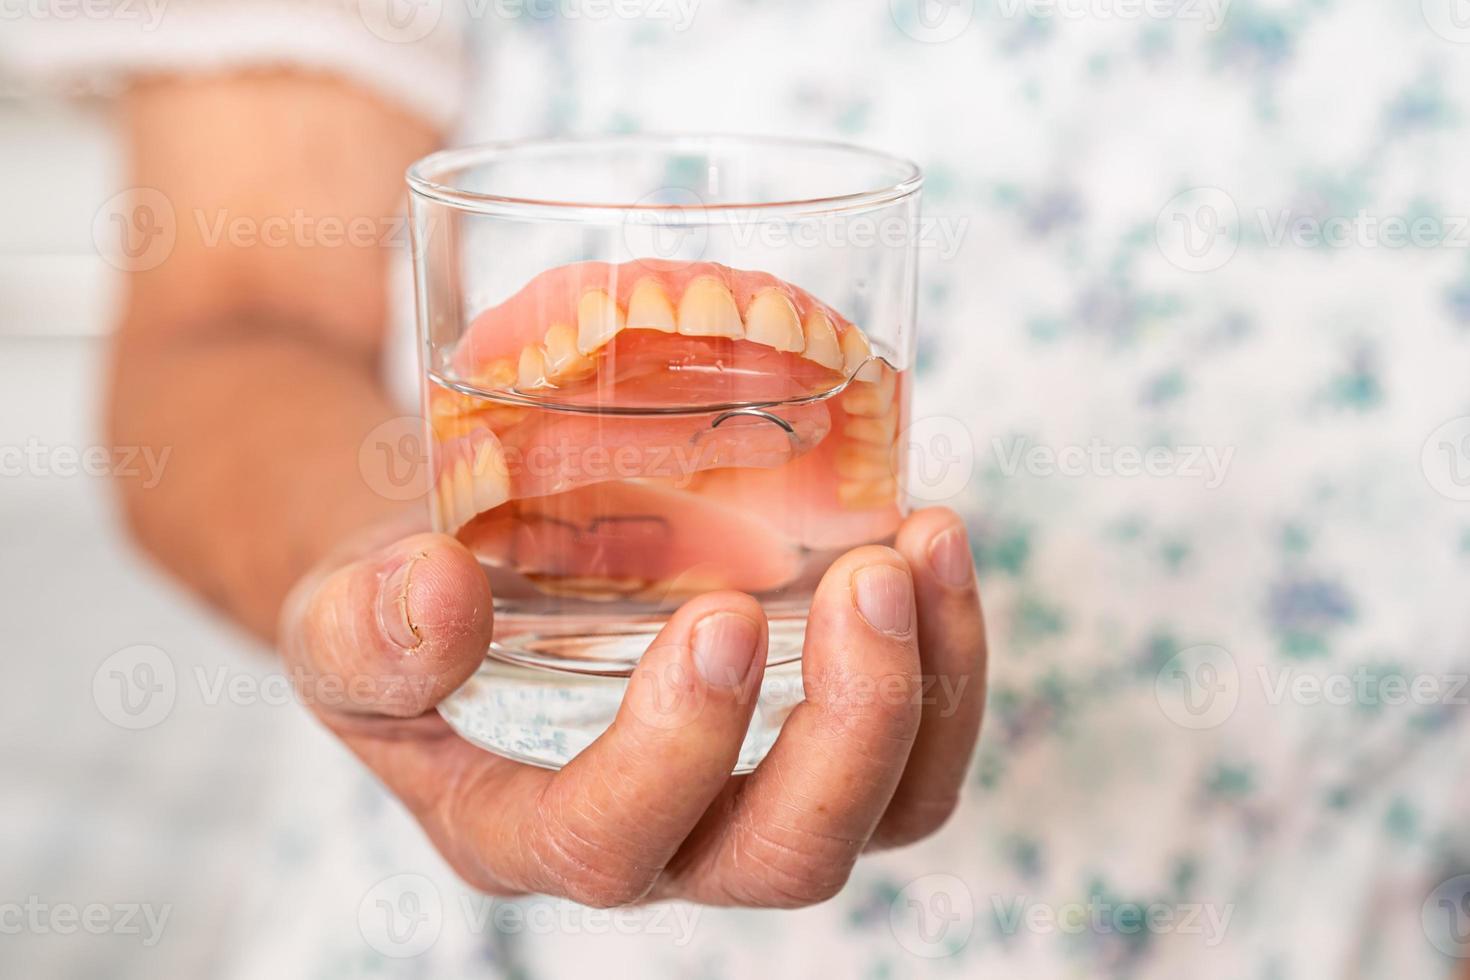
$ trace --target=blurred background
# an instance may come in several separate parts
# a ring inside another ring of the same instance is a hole
[[[643,5],[631,16],[597,15],[569,0],[556,7],[426,4],[466,30],[464,74],[423,75],[402,101],[454,122],[454,142],[567,133],[712,129],[846,138],[915,158],[927,169],[926,213],[958,234],[924,253],[918,415],[959,422],[968,479],[934,498],[966,514],[992,622],[992,691],[987,727],[964,811],[939,837],[912,852],[865,861],[841,900],[799,916],[710,911],[686,946],[572,926],[491,928],[468,912],[448,915],[433,954],[515,975],[559,975],[605,961],[710,977],[851,965],[855,975],[1139,976],[1386,977],[1454,975],[1470,951],[1469,721],[1457,682],[1470,668],[1470,329],[1470,6],[1460,0],[1180,0],[1176,3],[882,0],[794,5],[745,0]],[[151,33],[114,15],[59,19],[34,2],[0,8],[0,451],[0,612],[10,632],[0,696],[0,972],[7,976],[432,975],[439,960],[385,947],[363,923],[379,883],[407,871],[429,877],[447,910],[467,899],[393,803],[292,702],[258,645],[188,597],[128,545],[104,478],[81,464],[99,446],[106,344],[123,277],[97,237],[126,181],[108,92],[137,63],[221,71],[219,51],[185,58]],[[1016,928],[1011,902],[1094,906],[1098,899],[1229,909],[1229,931],[1205,948],[1190,933]],[[917,882],[959,917],[964,935],[939,944],[894,913]],[[1230,711],[1202,716],[1167,685],[1174,668],[1226,686]],[[1326,682],[1368,675],[1344,703],[1281,692],[1281,678]],[[1120,474],[1117,450],[1167,449],[1166,472]],[[1429,679],[1430,696],[1393,703],[1383,697],[1382,678]],[[308,60],[312,46],[289,18],[259,33]],[[96,930],[62,924],[50,911],[104,905]],[[415,74],[403,59],[381,65],[385,92]],[[349,77],[373,75],[371,55],[334,62]],[[383,14],[371,3],[348,10],[361,27]]]
[[[318,736],[296,711],[174,697],[165,719],[131,717],[100,705],[122,705],[116,690],[108,692],[104,660],[135,643],[168,650],[174,671],[221,667],[244,676],[264,676],[269,664],[258,648],[174,587],[125,540],[106,476],[88,475],[81,460],[107,443],[101,434],[106,339],[120,296],[121,274],[96,252],[91,230],[97,207],[121,187],[119,149],[106,105],[19,96],[13,88],[0,95],[0,146],[7,161],[0,213],[0,443],[61,465],[11,465],[0,483],[0,538],[5,556],[0,610],[17,631],[6,661],[0,704],[5,799],[0,808],[0,877],[8,903],[133,906],[168,896],[189,940],[142,944],[153,931],[139,910],[138,931],[91,933],[78,921],[72,933],[9,931],[22,920],[10,916],[0,940],[0,970],[15,977],[208,976],[231,945],[240,895],[220,882],[242,882],[268,842],[262,834],[266,768],[284,760],[282,738]],[[92,695],[98,674],[103,676],[100,702]]]

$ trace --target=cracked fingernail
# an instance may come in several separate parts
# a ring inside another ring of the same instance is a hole
[[[409,607],[410,575],[413,566],[423,555],[414,555],[407,559],[383,579],[379,592],[378,607],[380,623],[387,636],[398,646],[405,649],[411,649],[419,645],[420,639],[413,625]]]

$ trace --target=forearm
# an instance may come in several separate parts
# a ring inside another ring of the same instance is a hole
[[[360,527],[391,516],[405,507],[374,492],[358,467],[358,448],[371,429],[393,413],[366,364],[326,342],[308,326],[241,311],[199,323],[186,342],[161,343],[124,331],[115,348],[111,435],[114,445],[152,447],[154,459],[167,460],[155,482],[144,475],[119,481],[125,513],[138,540],[170,570],[259,635],[271,636],[280,602],[292,583],[340,539]]]
[[[353,530],[402,512],[406,505],[377,494],[359,467],[359,448],[374,427],[395,413],[378,380],[386,315],[386,269],[401,199],[401,170],[434,143],[430,131],[331,79],[282,75],[150,82],[129,96],[125,124],[132,146],[132,185],[160,190],[172,206],[178,241],[158,266],[130,276],[127,306],[113,349],[109,430],[114,444],[168,453],[161,475],[122,480],[120,490],[128,520],[140,542],[174,573],[263,637],[273,633],[281,599],[300,574]],[[322,221],[370,223],[385,232],[366,241],[344,241],[298,231],[323,227]],[[282,240],[267,241],[261,232],[269,227],[294,229]],[[221,228],[245,229],[247,235],[217,234]]]

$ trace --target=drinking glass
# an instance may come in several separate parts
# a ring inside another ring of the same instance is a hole
[[[768,668],[736,772],[758,764],[801,695],[800,661],[807,609],[814,586],[835,557],[858,545],[891,542],[905,510],[903,460],[913,352],[920,172],[905,160],[851,146],[806,140],[717,136],[629,136],[499,144],[444,151],[420,160],[408,172],[433,526],[464,543],[479,559],[494,592],[495,633],[482,668],[439,709],[462,737],[509,758],[552,768],[563,765],[609,727],[633,669],[673,610],[699,592],[731,588],[756,596],[770,620]]]

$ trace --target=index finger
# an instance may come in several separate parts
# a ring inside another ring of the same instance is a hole
[[[919,720],[919,665],[911,575],[903,558],[891,549],[872,546],[851,551],[833,563],[818,585],[809,613],[802,663],[804,700],[793,709],[770,752],[721,812],[717,807],[680,859],[673,892],[712,904],[796,907],[823,901],[839,891],[892,797],[910,752]]]
[[[633,903],[647,895],[674,854],[731,777],[759,692],[767,651],[767,624],[759,603],[747,595],[727,592],[704,595],[688,602],[673,615],[639,662],[612,726],[559,772],[548,774],[536,795],[482,801],[496,816],[479,818],[480,849],[512,865],[509,878],[525,890],[556,893],[587,905],[606,907]]]

